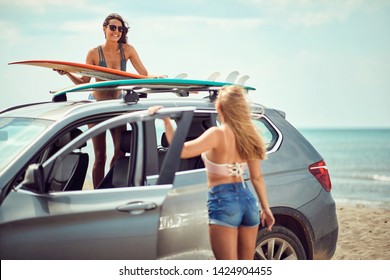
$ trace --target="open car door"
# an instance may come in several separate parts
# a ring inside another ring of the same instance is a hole
[[[101,122],[77,137],[41,165],[29,168],[24,182],[17,190],[11,191],[1,207],[1,238],[0,249],[1,259],[157,259],[157,241],[160,219],[161,209],[167,194],[171,188],[180,159],[180,153],[193,116],[194,108],[185,106],[185,108],[165,109],[153,116],[149,116],[147,111],[143,111],[126,114]],[[82,191],[51,191],[50,186],[53,179],[61,170],[64,161],[70,153],[85,142],[106,130],[123,125],[134,127],[132,135],[131,154],[133,160],[129,162],[134,165],[127,174],[128,186]],[[171,151],[155,185],[144,186],[142,180],[137,179],[143,171],[144,148],[141,130],[143,122],[152,120],[157,117],[168,116],[181,119],[172,143]]]

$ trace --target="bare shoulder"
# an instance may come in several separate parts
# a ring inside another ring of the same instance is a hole
[[[97,63],[99,59],[98,51],[98,47],[94,47],[89,50],[87,54],[86,63],[89,64],[97,65],[99,63]]]
[[[128,43],[124,43],[126,44],[122,44],[122,48],[126,51],[134,50],[135,49],[134,46]]]
[[[133,45],[126,43],[127,44],[123,44],[122,47],[124,51],[126,57],[128,57],[128,58],[134,55],[135,54],[137,54],[135,47]]]
[[[89,48],[88,54],[98,54],[98,46],[94,47],[90,49]]]
[[[223,136],[223,131],[220,127],[214,126],[210,127],[208,130],[207,128],[207,132],[209,132],[211,134],[215,135],[219,135]]]
[[[221,129],[215,126],[208,128],[203,134],[202,134],[197,138],[192,141],[195,142],[214,142],[219,142],[223,136],[223,133]]]
[[[216,141],[219,142],[223,139],[224,135],[224,134],[223,130],[220,127],[214,126],[206,130],[202,135],[206,138],[208,138]]]

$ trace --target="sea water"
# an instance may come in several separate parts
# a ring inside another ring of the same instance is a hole
[[[390,208],[390,129],[298,129],[311,143],[314,147],[323,157],[328,167],[332,184],[332,195],[335,200],[339,202],[357,204],[355,203],[369,204],[382,207]],[[111,135],[107,134],[107,165],[106,170],[109,170],[109,163],[113,153]],[[86,149],[89,149],[91,162],[93,162],[93,156],[92,143],[89,143]],[[92,187],[92,178],[89,178],[90,183]]]
[[[341,202],[363,203],[386,207],[390,207],[390,129],[300,129],[300,131],[312,144],[323,157],[328,167],[332,183],[332,194],[335,200]]]

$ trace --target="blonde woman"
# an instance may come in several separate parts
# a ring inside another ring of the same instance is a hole
[[[209,191],[208,195],[209,233],[212,250],[216,259],[253,259],[255,251],[256,240],[259,223],[268,226],[268,230],[272,230],[275,220],[269,206],[266,190],[261,170],[260,160],[266,159],[266,150],[262,139],[251,119],[250,109],[245,97],[244,89],[237,86],[225,86],[219,92],[215,105],[221,123],[220,127],[212,127],[205,131],[202,135],[195,139],[184,143],[181,158],[188,158],[201,155],[206,167]],[[243,181],[242,175],[246,167],[248,167],[253,185],[261,204],[261,212],[258,204],[258,200]],[[163,118],[168,142],[172,141],[174,129],[169,118]],[[149,114],[153,114],[162,107],[157,106],[149,108]]]

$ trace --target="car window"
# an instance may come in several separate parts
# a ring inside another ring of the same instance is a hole
[[[56,183],[51,184],[49,188],[51,192],[61,191],[61,186],[66,183],[66,179],[69,179],[71,176],[69,172],[81,173],[83,175],[75,175],[84,183],[80,183],[80,190],[84,190],[93,189],[92,176],[92,168],[94,160],[94,156],[92,139],[90,139],[72,151],[71,155],[64,158],[63,163],[58,167],[60,171],[55,179]],[[87,130],[89,125],[85,124],[77,127],[68,128],[49,142],[43,151],[34,162],[42,164],[52,157],[62,148],[78,136]],[[76,168],[76,167],[78,162],[80,167]],[[107,151],[110,152],[111,148]]]
[[[49,188],[50,192],[72,191],[83,190],[94,190],[93,177],[93,172],[95,161],[95,155],[93,143],[93,138],[89,138],[82,142],[79,146],[70,153],[63,156],[62,155],[55,168],[57,170],[52,176],[53,178],[50,183]],[[114,165],[120,165],[127,160],[129,162],[130,148],[123,142],[127,140],[130,144],[132,128],[129,124],[128,126],[120,126],[122,132],[120,136],[120,149],[122,152],[120,156],[122,161],[119,164],[115,161],[111,162],[114,155],[114,145],[110,129],[105,131],[105,138],[106,156],[106,161],[102,180],[99,184],[99,188],[102,189],[112,185],[115,178],[126,179],[120,176],[121,170],[116,174],[113,173],[120,168],[114,169]],[[89,129],[89,125],[85,124],[80,126],[67,129],[67,131],[58,136],[46,149],[41,157],[40,163],[43,163],[52,157],[57,152],[78,136]],[[120,179],[116,182],[121,185]]]
[[[54,182],[49,185],[49,191],[53,192],[73,190],[93,190],[93,171],[95,160],[95,154],[94,150],[93,139],[89,138],[65,157],[61,156],[62,160],[56,168],[59,170],[54,176]],[[0,148],[1,152],[0,170],[10,161],[14,159],[16,155],[20,153],[49,126],[52,122],[33,119],[24,119],[0,118]],[[34,163],[43,164],[52,158],[59,151],[75,138],[90,129],[91,125],[87,121],[75,127],[70,127],[64,128],[62,132],[56,136],[45,145],[40,153],[30,160],[30,164]],[[105,134],[106,160],[104,168],[104,180],[112,180],[112,164],[111,160],[114,155],[114,145],[111,133],[111,129],[106,129]],[[21,183],[24,178],[24,169],[13,182],[15,187]],[[70,177],[74,179],[71,183],[77,186],[73,189],[63,189]],[[129,124],[122,128],[128,132],[133,127]],[[129,154],[124,151],[123,155]],[[121,150],[124,149],[121,145]],[[76,174],[74,177],[72,173]]]
[[[163,134],[165,131],[164,124],[162,120],[160,119],[156,119],[155,121],[156,133],[156,137],[157,147],[162,147],[164,143],[162,143],[162,140]],[[174,129],[176,129],[176,122],[172,121],[172,126],[173,124]]]
[[[195,139],[199,136],[206,130],[210,127],[212,122],[210,121],[211,117],[209,113],[198,113],[193,119],[189,131],[187,135],[187,141]],[[158,163],[159,169],[161,168],[164,158],[169,148],[169,145],[164,135],[165,131],[164,125],[162,120],[158,119],[155,121],[156,137],[157,148],[158,156]],[[205,167],[199,155],[197,157],[185,159],[181,159],[181,162],[178,171],[184,171],[197,169]],[[176,130],[177,125],[175,121],[171,122]]]
[[[266,117],[255,114],[253,117],[253,121],[255,125],[258,129],[259,131],[262,136],[266,146],[267,152],[270,152],[275,146],[278,141],[279,135],[278,133],[272,124],[268,121]],[[220,123],[217,119],[217,124],[219,127]]]
[[[256,126],[259,130],[264,140],[266,147],[267,151],[271,151],[277,142],[278,134],[276,131],[264,117],[256,119],[252,120]]]
[[[3,170],[5,166],[9,165],[11,161],[15,159],[19,155],[45,131],[52,123],[51,121],[35,119],[19,118],[0,118],[0,149],[1,153],[0,158],[0,170]]]
[[[120,154],[115,160],[114,157],[115,151],[112,132],[114,130],[110,129],[105,131],[105,136],[106,160],[104,168],[104,175],[98,186],[97,186],[100,190],[112,185],[115,178],[121,177],[121,171],[120,166],[127,165],[130,160],[130,142],[133,141],[132,127],[129,123],[127,126],[119,126],[120,134],[118,137]],[[77,149],[72,153],[81,153],[88,154],[88,165],[82,190],[94,190],[93,177],[93,169],[96,162],[96,155],[94,151],[93,140],[89,138],[84,145],[77,150]],[[89,126],[85,125],[77,128],[83,131],[87,130]],[[118,188],[123,182],[118,182],[117,180]]]

